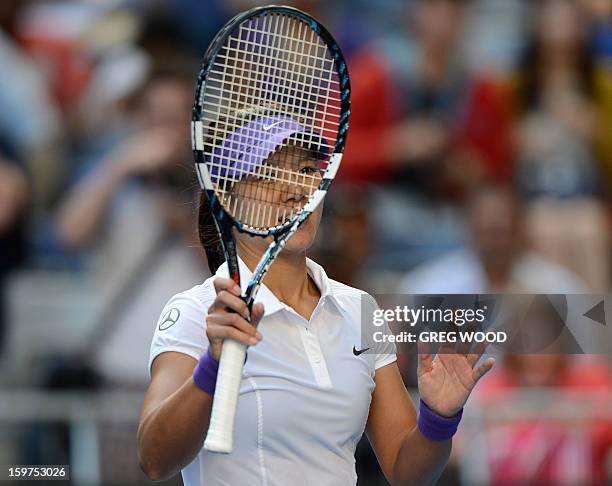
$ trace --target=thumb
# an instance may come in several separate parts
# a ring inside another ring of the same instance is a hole
[[[474,382],[477,383],[486,373],[490,371],[495,363],[495,359],[493,357],[489,357],[483,361],[477,366],[472,371]]]
[[[251,312],[251,324],[257,327],[261,319],[264,315],[265,311],[264,306],[262,303],[257,303],[253,305]]]

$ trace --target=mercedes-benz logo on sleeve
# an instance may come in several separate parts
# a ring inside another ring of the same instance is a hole
[[[173,326],[177,322],[180,317],[180,310],[177,308],[172,308],[163,315],[161,319],[158,327],[160,331],[164,331]]]

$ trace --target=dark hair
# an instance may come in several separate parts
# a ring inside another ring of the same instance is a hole
[[[209,268],[212,274],[216,273],[217,269],[225,262],[225,258],[222,246],[213,217],[211,208],[206,194],[202,191],[199,196],[198,213],[198,234],[199,240],[206,254]]]
[[[540,69],[542,65],[542,54],[537,33],[534,26],[519,62],[519,71],[521,75],[517,93],[520,112],[524,112],[538,107],[542,97],[541,74]],[[582,38],[578,47],[577,69],[579,74],[578,85],[579,92],[588,99],[593,99],[595,91],[595,58],[588,44],[588,39]],[[547,1],[541,0],[537,2],[536,8],[542,9]]]
[[[523,57],[520,69],[523,74],[523,78],[520,83],[518,88],[519,102],[519,107],[521,111],[527,111],[538,106],[542,98],[541,79],[541,74],[538,69],[541,64],[540,53],[536,43],[532,42],[527,48]],[[588,49],[584,48],[581,51],[578,63],[579,74],[578,87],[581,93],[588,99],[593,99],[595,90],[594,69],[595,64],[593,56]]]

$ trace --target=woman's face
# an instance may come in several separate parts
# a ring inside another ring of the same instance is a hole
[[[537,33],[540,45],[545,52],[570,52],[576,48],[582,41],[581,13],[574,1],[564,0],[548,0],[540,7],[537,24]]]
[[[447,49],[455,45],[463,30],[464,14],[464,5],[460,2],[449,0],[422,0],[416,4],[415,18],[415,29],[421,41],[442,49]]]
[[[290,146],[275,152],[251,175],[243,178],[234,184],[224,205],[233,215],[247,225],[263,228],[276,226],[289,220],[302,209],[319,186],[322,178],[319,162],[310,151],[303,148]],[[301,225],[299,229],[288,241],[283,251],[285,253],[303,253],[314,241],[321,216],[322,208],[320,204],[310,217]],[[258,251],[264,251],[270,243],[269,239],[252,238],[244,234],[238,234],[237,238],[244,245]]]

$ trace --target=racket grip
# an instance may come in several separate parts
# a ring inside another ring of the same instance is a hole
[[[215,392],[213,398],[213,402],[209,426],[204,445],[206,451],[231,454],[233,447],[233,436],[234,424],[242,374],[246,353],[246,346],[234,340],[226,339],[223,343]]]

